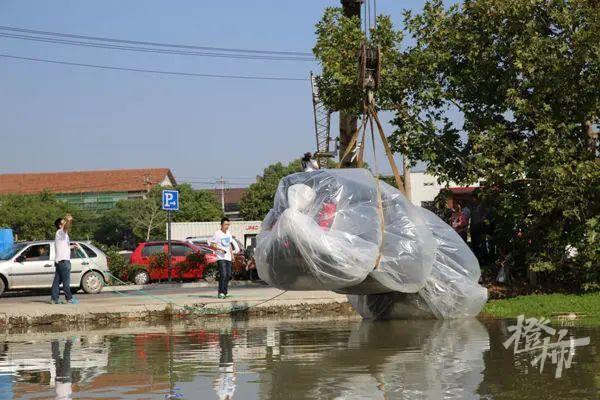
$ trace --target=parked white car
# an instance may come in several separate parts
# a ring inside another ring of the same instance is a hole
[[[55,271],[54,261],[55,257],[54,241],[22,242],[16,243],[11,247],[0,252],[0,296],[5,290],[20,289],[34,289],[51,288]],[[85,242],[71,241],[71,288],[82,288],[86,293],[94,294],[101,291],[108,277],[108,268],[107,257],[101,250],[89,243]]]

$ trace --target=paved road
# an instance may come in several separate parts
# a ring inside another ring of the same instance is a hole
[[[175,294],[200,294],[203,296],[217,296],[217,286],[205,287],[188,287],[184,284],[183,286],[173,285],[157,285],[149,288],[143,289],[143,292],[156,296]],[[10,304],[18,304],[49,301],[50,297],[50,290],[42,291],[26,291],[6,292],[0,299],[0,307],[6,306]],[[124,297],[136,297],[142,294],[137,290],[129,290],[132,288],[127,288],[119,290],[119,287],[113,287],[110,292],[104,291],[98,294],[87,294],[82,291],[75,294],[78,299],[83,302],[87,299],[91,300],[123,298]],[[250,288],[265,287],[262,284],[252,283],[245,285],[230,286],[230,294],[242,293]],[[61,293],[61,299],[65,298]]]

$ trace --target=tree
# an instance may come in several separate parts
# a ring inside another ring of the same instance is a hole
[[[498,240],[513,253],[523,271],[547,271],[552,279],[574,284],[575,288],[600,288],[600,272],[598,246],[590,243],[590,238],[598,237],[600,172],[596,143],[592,143],[589,132],[589,121],[598,121],[600,109],[600,86],[597,79],[600,68],[600,42],[595,33],[600,27],[600,8],[587,1],[566,2],[533,0],[500,3],[489,0],[465,1],[461,7],[444,8],[440,1],[429,2],[421,15],[406,17],[407,28],[416,41],[405,53],[403,77],[411,97],[406,99],[394,123],[398,127],[393,138],[397,149],[408,153],[412,158],[425,160],[438,175],[461,182],[485,181],[483,196],[494,208]],[[464,121],[462,128],[445,116],[452,106],[462,114]],[[578,257],[572,257],[566,249],[578,248]]]
[[[95,236],[97,241],[107,244],[129,247],[141,241],[160,240],[166,237],[167,212],[162,209],[162,193],[163,187],[157,186],[149,191],[145,198],[120,200],[114,209],[106,211],[100,219],[99,226]],[[180,195],[180,210],[173,213],[173,221],[178,222],[212,221],[219,220],[222,215],[220,205],[213,194],[206,190],[195,190],[188,184],[177,185]]]
[[[364,92],[359,83],[359,68],[358,57],[361,44],[366,40],[361,28],[360,19],[356,17],[350,18],[344,16],[342,9],[331,7],[326,9],[321,20],[316,26],[317,39],[313,52],[320,62],[322,67],[322,73],[317,79],[320,97],[328,109],[335,111],[342,111],[357,117],[363,113]],[[400,56],[400,46],[403,36],[401,32],[395,31],[390,18],[382,15],[377,18],[377,25],[371,32],[367,43],[372,46],[377,46],[381,49],[382,64],[380,88],[376,94],[378,109],[395,109],[395,104],[390,101],[398,90],[397,82],[394,78],[397,73],[397,61]]]
[[[600,110],[600,42],[596,34],[600,29],[600,9],[592,1],[580,0],[567,2],[534,0],[499,2],[491,0],[467,0],[462,4],[445,8],[440,0],[427,2],[420,14],[405,13],[405,32],[410,39],[397,55],[386,62],[395,64],[383,78],[386,89],[378,93],[378,102],[393,109],[395,130],[390,139],[394,149],[414,160],[426,160],[429,172],[438,176],[441,181],[453,181],[465,184],[483,181],[482,197],[494,208],[497,242],[511,252],[518,261],[517,272],[545,271],[548,281],[574,283],[573,289],[600,289],[600,252],[597,241],[600,236],[600,165],[598,157],[598,142],[590,128],[593,121],[598,121]],[[343,104],[336,100],[351,82],[336,77],[356,63],[352,57],[344,61],[332,53],[315,51],[322,59],[324,75],[321,96],[334,104]],[[318,37],[349,50],[356,45],[353,36],[346,42],[328,33],[330,29],[340,29],[335,22],[325,28],[317,26]],[[326,11],[324,21],[337,21],[327,17],[333,11]],[[461,118],[449,118],[452,113],[458,114]],[[570,250],[577,247],[577,256]]]
[[[176,186],[180,193],[180,210],[173,214],[174,221],[179,222],[202,221],[217,221],[223,216],[223,212],[221,208],[221,204],[213,193],[207,190],[195,190],[188,184],[183,184]]]
[[[75,239],[90,239],[94,228],[94,216],[89,212],[77,208],[65,202],[57,200],[52,194],[45,192],[37,195],[6,195],[0,197],[0,227],[10,227],[19,240],[36,240],[53,239],[56,231],[54,221],[67,213],[71,213],[75,219],[70,236]]]

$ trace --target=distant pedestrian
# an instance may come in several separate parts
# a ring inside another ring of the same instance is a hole
[[[473,252],[480,262],[481,263],[488,258],[488,253],[486,239],[487,227],[489,224],[489,213],[485,208],[481,202],[474,207],[471,217],[470,224],[470,233]]]
[[[466,243],[467,239],[468,221],[466,216],[462,209],[460,203],[454,210],[451,219],[451,225],[453,229],[457,232]]]
[[[314,171],[320,169],[320,167],[316,160],[312,159],[312,155],[310,152],[306,153],[305,153],[301,161],[301,165],[303,172],[309,172]]]
[[[217,262],[219,274],[219,279],[218,298],[224,298],[228,297],[228,283],[232,276],[232,268],[233,252],[238,253],[240,249],[237,243],[233,238],[229,231],[230,221],[226,216],[221,219],[221,228],[217,230],[211,239],[210,244],[217,252]],[[232,252],[232,245],[234,249]]]
[[[52,286],[51,299],[51,304],[58,304],[60,295],[60,285],[62,284],[63,290],[67,303],[74,304],[78,304],[78,301],[72,295],[70,288],[70,281],[71,265],[70,261],[71,249],[70,241],[68,233],[72,225],[73,218],[69,213],[63,218],[59,218],[54,222],[57,229],[55,236],[55,272]]]

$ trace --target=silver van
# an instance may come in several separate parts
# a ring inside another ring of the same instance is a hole
[[[51,288],[55,271],[54,261],[55,257],[54,241],[46,240],[47,241],[19,242],[0,252],[0,296],[5,290],[20,289],[34,289]],[[88,242],[71,241],[71,287],[83,289],[87,293],[100,293],[108,277],[108,267],[106,254]]]

